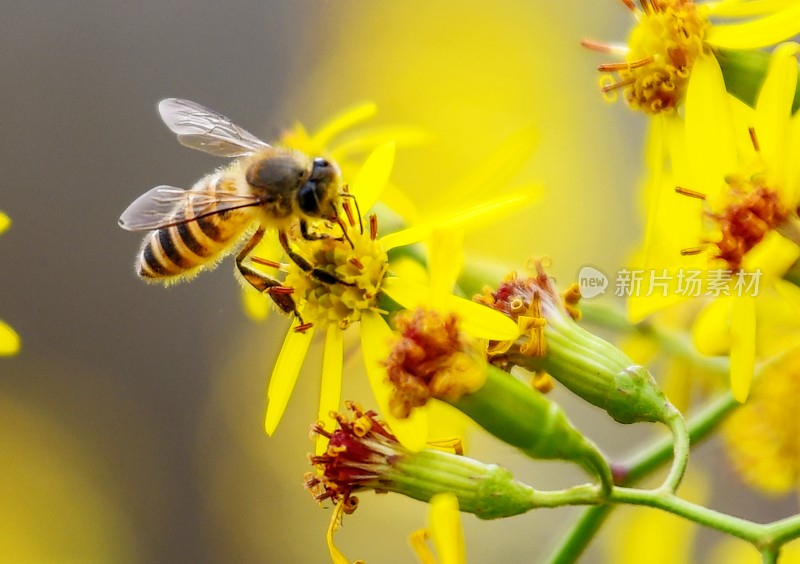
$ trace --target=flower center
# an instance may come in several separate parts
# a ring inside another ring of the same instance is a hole
[[[390,402],[390,410],[398,418],[408,417],[412,409],[424,405],[431,397],[453,401],[480,388],[485,380],[485,364],[482,352],[477,343],[469,341],[459,330],[457,318],[451,314],[444,314],[434,310],[419,309],[412,311],[402,311],[395,316],[393,323],[399,335],[393,346],[386,362],[388,378],[395,390]]]
[[[312,433],[329,438],[327,451],[322,455],[310,457],[310,462],[317,470],[316,474],[311,472],[305,476],[306,487],[319,502],[329,499],[336,503],[344,499],[346,505],[345,512],[350,514],[357,508],[358,499],[351,494],[364,489],[380,487],[380,478],[387,476],[391,470],[391,465],[395,458],[403,456],[406,452],[394,436],[377,418],[375,411],[366,411],[353,402],[345,402],[346,408],[352,414],[336,413],[337,429],[330,433],[319,423],[312,428]]]
[[[759,146],[754,129],[750,128],[750,136],[757,155],[751,164],[725,178],[726,186],[721,195],[721,205],[712,205],[710,210],[706,210],[705,214],[714,224],[716,235],[713,239],[705,240],[704,244],[714,246],[711,258],[723,261],[727,269],[733,272],[738,272],[747,253],[763,240],[769,232],[774,230],[795,242],[796,214],[790,212],[781,201],[779,188],[767,172],[759,153]],[[707,199],[705,194],[684,188],[679,187],[675,189],[679,194],[702,200]],[[681,250],[682,255],[695,255],[704,251],[704,246]]]
[[[693,0],[640,0],[641,9],[636,7],[632,0],[622,0],[636,16],[638,23],[631,32],[624,62],[599,65],[598,70],[618,74],[615,78],[612,73],[601,80],[603,93],[608,94],[624,87],[625,97],[630,106],[651,114],[672,111],[682,99],[693,62],[703,51],[703,39],[709,24],[707,16],[699,11]],[[598,50],[613,52],[614,48],[585,41],[584,46]]]
[[[377,221],[374,215],[369,217],[369,223],[366,230],[361,218],[354,216],[346,200],[343,205],[344,219],[340,222],[345,236],[338,227],[323,228],[315,235],[321,237],[310,240],[299,238],[295,243],[295,250],[315,268],[323,271],[341,281],[337,283],[324,282],[312,273],[306,272],[293,262],[289,264],[284,284],[294,290],[294,296],[305,320],[323,329],[334,322],[343,329],[360,320],[363,311],[376,308],[377,296],[388,265],[388,257],[377,242]]]
[[[765,176],[761,175],[748,178],[738,177],[730,177],[725,180],[730,188],[728,205],[719,213],[709,213],[710,217],[716,222],[721,235],[719,241],[715,241],[716,251],[714,257],[724,261],[734,273],[740,269],[744,256],[754,247],[772,230],[777,228],[788,215],[781,205],[777,189],[771,185]]]

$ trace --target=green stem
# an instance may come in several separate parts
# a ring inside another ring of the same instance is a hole
[[[673,450],[673,437],[665,437],[657,440],[650,446],[635,455],[629,461],[618,466],[615,471],[618,475],[622,474],[624,478],[620,481],[624,485],[631,485],[639,481],[670,460]],[[707,438],[726,417],[740,404],[735,400],[730,392],[726,392],[707,404],[696,414],[690,417],[687,426],[690,443],[696,444]]]
[[[774,564],[778,562],[779,553],[779,549],[770,549],[766,548],[761,550],[762,560],[762,564]]]
[[[660,489],[673,493],[676,491],[685,473],[688,462],[690,450],[690,439],[686,424],[682,415],[672,404],[668,404],[670,412],[666,423],[670,429],[672,435],[673,451],[673,461],[667,477]]]
[[[556,563],[572,562],[584,551],[614,507],[610,505],[601,505],[586,509],[553,553],[549,562]],[[675,437],[665,437],[658,440],[627,462],[616,467],[615,474],[620,477],[619,482],[623,485],[632,485],[647,476],[670,460],[673,453],[678,451],[678,447],[674,445]],[[726,392],[689,419],[687,426],[689,441],[694,444],[701,442],[739,405],[730,392]],[[785,529],[781,527],[782,521],[773,524],[776,541],[795,534],[796,529],[800,529],[800,516],[796,521],[788,523]],[[671,483],[669,477],[665,484]]]
[[[656,490],[642,490],[626,488],[614,488],[609,497],[609,501],[633,505],[646,506],[661,509],[696,523],[737,537],[758,546],[765,531],[765,526],[743,519],[716,511],[684,500],[670,493]]]
[[[789,541],[800,537],[800,515],[796,515],[774,522],[766,526],[766,531],[764,544],[770,546],[779,546]]]
[[[587,547],[589,542],[597,533],[610,513],[612,506],[608,505],[597,505],[584,510],[567,534],[556,548],[549,560],[550,564],[568,564],[576,561]]]

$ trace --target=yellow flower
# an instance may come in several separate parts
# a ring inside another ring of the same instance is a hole
[[[407,420],[393,417],[388,408],[392,390],[387,381],[384,362],[388,355],[392,333],[383,316],[386,311],[381,301],[389,298],[407,309],[429,300],[430,289],[390,274],[387,252],[402,246],[426,240],[437,230],[460,230],[530,202],[532,193],[514,194],[468,209],[430,219],[398,232],[379,237],[376,216],[363,217],[350,207],[349,198],[344,199],[344,237],[330,237],[309,241],[299,238],[294,243],[297,251],[317,266],[346,283],[323,283],[292,263],[287,266],[286,285],[294,289],[294,297],[304,321],[314,326],[304,331],[296,319],[288,333],[275,365],[268,389],[268,404],[265,427],[268,434],[273,434],[282,416],[315,330],[325,331],[319,418],[329,429],[334,423],[329,414],[339,407],[345,330],[355,324],[361,326],[361,349],[368,376],[380,410],[394,433],[406,447],[417,450],[423,446],[427,437],[427,419],[424,410],[415,410]],[[393,145],[387,144],[376,149],[367,160],[352,185],[352,193],[359,208],[370,209],[389,177],[394,155]],[[455,310],[477,337],[496,338],[500,334],[516,336],[516,326],[507,319],[465,299],[448,294],[444,299],[448,308]],[[324,450],[324,441],[318,441],[317,452]],[[453,273],[445,284],[451,284]]]
[[[800,350],[796,349],[767,368],[755,384],[750,400],[733,413],[722,427],[728,453],[736,469],[744,481],[756,489],[768,494],[781,495],[796,491],[800,485],[800,428],[797,415],[800,408]]]
[[[716,82],[709,83],[708,78],[719,73],[719,66],[713,54],[716,48],[751,49],[769,46],[791,38],[800,31],[800,7],[794,2],[742,2],[738,0],[698,3],[693,0],[640,0],[638,9],[633,0],[623,0],[638,22],[629,35],[627,47],[613,46],[584,40],[584,46],[603,52],[612,53],[624,58],[624,62],[603,64],[597,68],[604,73],[601,79],[601,91],[612,99],[617,90],[624,89],[625,99],[631,107],[649,114],[671,113],[691,91],[709,86],[719,89],[711,95],[715,97],[725,92],[724,85]],[[739,21],[723,25],[712,23],[713,17]],[[696,73],[702,76],[690,80]],[[687,107],[687,120],[690,113]]]
[[[0,356],[8,356],[16,354],[19,350],[20,346],[20,339],[16,332],[4,322],[0,320]],[[7,230],[10,226],[11,222],[6,214],[0,212],[0,234]]]
[[[275,144],[286,148],[295,149],[312,156],[321,156],[338,163],[343,178],[354,178],[358,168],[359,154],[368,153],[378,146],[391,141],[400,146],[411,146],[426,143],[431,136],[421,128],[405,125],[395,125],[355,128],[376,115],[377,107],[374,103],[364,102],[345,109],[328,120],[317,131],[309,132],[299,121],[283,133]],[[253,320],[263,320],[269,315],[270,302],[248,285],[243,285],[242,298],[245,311]],[[414,216],[413,206],[400,190],[388,183],[381,199],[394,210],[404,216]],[[282,257],[283,251],[275,237],[264,237],[253,254],[263,257]]]
[[[465,546],[460,517],[458,500],[454,494],[438,494],[430,500],[428,528],[417,531],[410,536],[409,541],[421,564],[466,564]],[[437,551],[438,559],[432,554],[427,542],[429,538]]]
[[[754,111],[729,97],[695,96],[699,90],[688,93],[686,107],[704,120],[661,121],[651,139],[649,161],[653,171],[648,186],[648,216],[643,255],[644,271],[650,275],[667,274],[672,284],[669,292],[630,295],[629,316],[635,322],[668,305],[699,294],[687,292],[687,272],[699,272],[705,293],[712,302],[694,325],[695,344],[704,354],[731,354],[731,389],[740,402],[746,399],[755,364],[756,316],[758,296],[772,284],[784,285],[780,278],[800,255],[800,222],[797,215],[800,192],[800,167],[792,156],[800,140],[800,120],[790,115],[797,74],[797,44],[785,44],[776,49]],[[669,170],[660,169],[669,154]]]

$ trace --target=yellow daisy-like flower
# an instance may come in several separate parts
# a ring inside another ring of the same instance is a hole
[[[626,100],[631,107],[649,114],[671,113],[699,83],[705,83],[705,74],[719,73],[719,66],[714,56],[716,48],[751,49],[773,45],[791,38],[800,32],[800,5],[791,1],[766,2],[743,2],[739,0],[724,0],[717,2],[697,3],[693,0],[639,0],[639,7],[631,0],[622,1],[633,14],[637,23],[631,32],[626,46],[615,46],[589,41],[582,42],[586,47],[620,56],[625,61],[599,65],[598,69],[604,73],[601,79],[601,90],[613,100],[617,91],[622,89]],[[696,72],[704,76],[699,81],[689,81]],[[736,23],[717,24],[720,19]]]
[[[20,339],[16,332],[7,324],[0,320],[0,356],[9,356],[17,353],[20,348]],[[7,215],[0,211],[0,234],[7,230],[10,226],[11,222]]]
[[[350,107],[335,115],[315,131],[308,131],[299,121],[281,134],[275,145],[298,150],[308,155],[324,157],[337,163],[344,178],[354,178],[359,169],[358,156],[369,152],[390,140],[400,146],[412,146],[426,143],[431,135],[421,128],[407,125],[392,125],[356,128],[376,115],[377,107],[374,103],[365,102]],[[245,311],[251,319],[262,320],[269,316],[270,302],[251,287],[244,285],[241,294]],[[413,207],[402,191],[389,184],[382,194],[382,200],[394,210],[404,216],[413,216]],[[265,237],[257,247],[254,254],[264,257],[280,257],[283,251],[275,237]]]
[[[392,333],[383,316],[386,312],[383,300],[391,300],[405,308],[415,307],[432,295],[430,289],[390,274],[387,252],[398,247],[427,240],[438,230],[459,230],[486,220],[531,201],[533,193],[517,193],[472,208],[431,219],[398,232],[379,237],[376,216],[363,217],[351,208],[347,197],[342,208],[344,235],[308,241],[298,238],[294,243],[297,251],[315,265],[343,282],[326,284],[293,263],[286,265],[287,274],[285,284],[294,290],[293,296],[304,321],[313,325],[306,330],[295,320],[279,354],[268,388],[268,404],[265,425],[268,434],[272,434],[280,421],[315,331],[325,331],[319,418],[328,428],[334,425],[329,413],[338,409],[340,399],[344,331],[357,323],[361,329],[361,349],[370,383],[382,413],[394,433],[411,450],[421,449],[427,437],[427,420],[424,410],[416,410],[406,420],[391,416],[389,405],[392,389],[388,384],[384,362],[388,355]],[[394,155],[394,145],[388,144],[377,148],[367,160],[352,185],[352,195],[359,208],[370,209],[389,177]],[[448,308],[457,312],[477,337],[496,339],[500,333],[515,338],[517,329],[508,319],[470,301],[448,294],[444,300]],[[324,442],[317,442],[317,452],[324,450]]]
[[[430,500],[428,525],[427,529],[418,530],[410,536],[409,541],[420,562],[424,564],[466,564],[465,546],[460,517],[458,500],[454,494],[438,494]],[[438,560],[431,551],[427,542],[430,538],[438,556]]]
[[[699,294],[686,291],[688,272],[701,272],[705,295],[713,299],[694,326],[695,343],[700,351],[709,354],[731,353],[731,389],[740,402],[746,399],[755,364],[755,323],[758,295],[772,284],[784,284],[779,279],[800,256],[800,222],[797,211],[800,200],[800,165],[792,156],[800,142],[800,121],[790,113],[797,79],[797,44],[784,44],[776,49],[754,111],[730,97],[697,96],[698,88],[688,94],[685,105],[704,120],[663,122],[664,130],[652,137],[650,161],[654,171],[650,179],[648,224],[645,237],[644,266],[646,273],[668,273],[673,285],[668,292],[632,295],[629,300],[629,315],[634,322],[665,306]],[[660,153],[670,155],[671,170],[663,172]],[[664,147],[663,139],[669,140],[670,148]]]
[[[734,466],[744,481],[756,489],[768,494],[781,495],[796,491],[800,485],[800,423],[797,416],[800,405],[800,350],[795,350],[766,369],[755,385],[750,400],[733,413],[723,426],[723,434],[729,454]]]

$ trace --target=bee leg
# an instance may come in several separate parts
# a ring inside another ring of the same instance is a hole
[[[279,229],[279,240],[284,250],[292,261],[302,270],[314,278],[326,284],[342,284],[348,286],[355,286],[354,283],[347,282],[320,268],[315,267],[290,247],[288,237],[285,231]]]
[[[277,280],[244,264],[244,260],[263,237],[265,229],[259,228],[236,257],[236,266],[243,279],[261,293],[267,293],[281,311],[288,314],[292,314],[298,319],[299,325],[297,330],[302,332],[311,327],[311,324],[305,324],[297,308],[296,303],[292,295],[292,288],[287,287]]]

